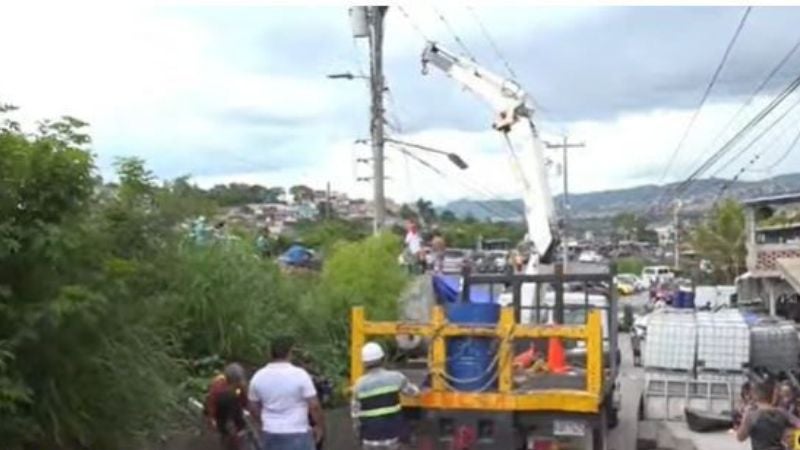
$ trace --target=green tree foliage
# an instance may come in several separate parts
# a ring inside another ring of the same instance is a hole
[[[440,215],[440,220],[444,223],[452,223],[457,221],[457,217],[456,216],[452,211],[448,210],[444,210]]]
[[[303,185],[295,185],[290,188],[289,192],[295,202],[300,202],[313,200],[314,196],[314,190],[307,186]]]
[[[417,201],[415,205],[419,216],[421,220],[428,224],[432,223],[436,220],[437,216],[436,212],[431,201],[420,198]]]
[[[209,373],[198,371],[193,362],[211,358],[262,364],[271,335],[288,332],[298,337],[311,366],[341,379],[347,375],[348,306],[362,304],[379,317],[388,317],[406,278],[395,262],[400,246],[396,238],[385,236],[335,245],[339,238],[360,239],[353,226],[333,222],[336,231],[320,231],[319,241],[329,243],[331,256],[321,276],[291,277],[281,274],[272,263],[256,256],[251,241],[217,241],[199,248],[187,240],[180,224],[199,214],[213,214],[215,204],[185,177],[161,184],[138,158],[116,161],[117,183],[105,184],[95,175],[84,123],[71,118],[42,123],[36,132],[27,134],[8,116],[0,120],[0,440],[3,450],[45,448],[57,450],[146,448],[151,438],[177,426],[186,397],[206,382]]]
[[[487,239],[505,238],[511,240],[512,245],[522,240],[526,231],[521,224],[508,223],[472,222],[466,220],[462,222],[446,223],[441,226],[446,242],[449,247],[465,248],[474,248],[480,237]]]
[[[364,223],[355,222],[335,218],[325,221],[304,221],[297,224],[296,229],[297,240],[310,247],[325,250],[332,249],[335,244],[341,241],[345,241],[350,242],[359,240],[364,238],[370,234],[370,228]]]
[[[325,355],[316,361],[326,373],[344,379],[348,372],[349,319],[351,306],[365,306],[369,318],[379,320],[389,320],[396,317],[397,301],[408,280],[408,275],[396,262],[402,248],[401,240],[396,235],[385,233],[355,242],[339,242],[326,262],[319,284],[304,297],[302,315],[309,320],[304,322],[303,336],[309,336],[307,350],[313,354]]]
[[[651,230],[647,230],[647,220],[643,217],[633,213],[619,213],[612,220],[612,224],[614,228],[615,234],[618,239],[633,241],[643,241],[652,242],[657,241],[657,235]]]
[[[715,206],[706,222],[700,225],[692,232],[690,240],[693,247],[700,257],[711,262],[716,280],[723,283],[732,283],[738,275],[744,271],[746,252],[746,238],[744,209],[740,204],[731,198]]]
[[[208,196],[218,204],[224,207],[266,202],[273,203],[279,202],[281,198],[285,195],[285,190],[279,187],[267,188],[263,186],[240,183],[231,183],[226,185],[217,185],[211,188],[208,192]]]

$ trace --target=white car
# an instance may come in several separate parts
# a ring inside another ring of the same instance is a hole
[[[647,266],[642,271],[642,278],[645,283],[649,285],[674,279],[674,274],[669,266]]]
[[[443,255],[442,272],[447,273],[460,273],[463,267],[464,262],[468,255],[466,251],[455,249],[446,249]]]
[[[583,251],[579,256],[577,261],[584,263],[600,263],[603,261],[603,257],[596,252],[591,250],[589,251]]]

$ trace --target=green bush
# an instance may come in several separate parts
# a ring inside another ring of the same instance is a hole
[[[627,273],[639,275],[642,273],[642,270],[646,265],[644,260],[640,258],[630,257],[626,258],[621,258],[616,261],[617,265],[617,273]]]
[[[118,184],[105,184],[95,175],[82,122],[69,118],[43,125],[39,133],[24,134],[13,121],[0,121],[0,443],[3,450],[46,448],[55,450],[102,449],[142,449],[156,437],[184,424],[186,397],[202,393],[211,371],[234,359],[256,367],[264,362],[271,336],[290,333],[296,337],[305,363],[336,380],[344,380],[349,368],[349,309],[355,305],[367,306],[371,318],[395,318],[396,301],[408,278],[395,261],[402,245],[397,237],[388,234],[350,242],[361,237],[349,233],[341,243],[332,227],[320,232],[331,251],[321,274],[284,276],[273,263],[257,256],[250,240],[217,242],[207,246],[195,246],[183,238],[179,224],[198,214],[208,214],[213,207],[185,178],[160,185],[140,160],[128,159],[117,162]]]

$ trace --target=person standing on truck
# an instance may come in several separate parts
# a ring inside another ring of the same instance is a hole
[[[356,434],[363,448],[369,450],[396,450],[400,448],[401,439],[405,433],[405,423],[403,419],[400,398],[401,394],[412,396],[419,396],[419,388],[408,380],[401,372],[384,369],[385,353],[379,344],[369,341],[362,349],[362,359],[366,373],[357,380],[353,388],[353,395],[351,405],[351,413]]]
[[[238,449],[241,436],[246,431],[246,425],[244,417],[244,411],[247,405],[246,387],[247,383],[245,371],[240,364],[232,363],[225,367],[223,373],[214,378],[209,387],[204,407],[204,413],[210,427],[216,430],[221,439],[222,447],[228,450]]]
[[[771,383],[763,382],[753,387],[755,407],[746,411],[736,432],[737,439],[741,442],[750,438],[752,450],[784,450],[784,441],[787,431],[794,427],[800,427],[800,420],[782,409],[773,406],[773,397],[774,391]]]
[[[323,437],[324,421],[322,410],[312,378],[305,370],[291,363],[291,355],[294,344],[290,337],[279,337],[272,342],[271,349],[272,361],[258,371],[251,380],[248,397],[250,401],[253,416],[260,418],[264,447],[270,450],[314,450]]]

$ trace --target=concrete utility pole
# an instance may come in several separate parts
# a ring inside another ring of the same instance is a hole
[[[386,213],[385,204],[384,181],[384,124],[383,97],[384,87],[382,54],[383,34],[383,21],[389,6],[358,6],[350,9],[351,22],[354,37],[358,38],[369,37],[370,50],[371,119],[370,124],[373,159],[374,213],[374,231],[377,235],[384,226]]]
[[[679,215],[682,204],[681,200],[676,200],[673,216],[674,237],[674,262],[675,270],[679,270],[680,266],[680,219]]]
[[[332,209],[331,200],[331,187],[330,182],[326,182],[326,191],[325,216],[326,220],[330,220],[331,216],[331,207]]]
[[[562,165],[563,169],[563,187],[562,204],[563,214],[562,237],[562,253],[563,263],[566,268],[568,261],[568,229],[569,211],[568,188],[568,150],[571,148],[581,148],[585,147],[585,143],[581,142],[572,144],[568,142],[568,136],[564,136],[561,144],[554,144],[545,141],[546,148],[557,148],[562,149],[562,153],[563,161]]]

